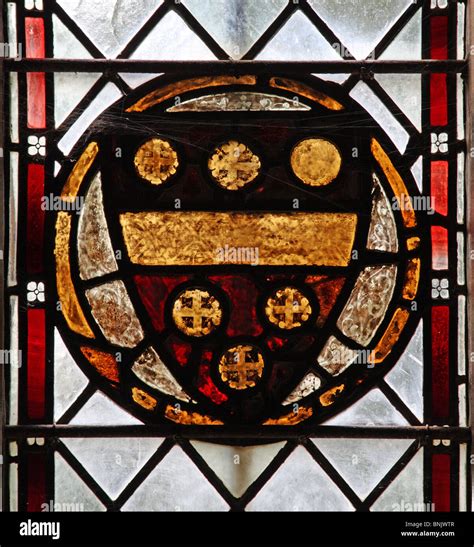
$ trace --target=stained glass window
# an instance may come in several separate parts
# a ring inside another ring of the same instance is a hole
[[[5,244],[5,430],[4,487],[6,510],[167,511],[470,511],[468,410],[466,170],[465,90],[466,86],[465,1],[419,0],[180,0],[115,1],[111,0],[6,1],[3,27],[13,58],[5,59],[5,201],[8,205]]]

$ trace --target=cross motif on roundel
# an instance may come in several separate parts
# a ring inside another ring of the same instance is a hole
[[[204,336],[214,330],[220,324],[222,316],[222,310],[219,301],[207,291],[199,289],[188,289],[181,293],[174,302],[172,315],[176,325],[181,331],[190,336]]]
[[[219,365],[219,369],[222,380],[234,389],[245,389],[254,386],[258,380],[262,375],[264,363],[262,354],[254,347],[250,345],[241,345],[228,349],[222,356]]]

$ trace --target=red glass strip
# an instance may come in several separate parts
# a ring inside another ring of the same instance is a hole
[[[27,479],[28,483],[27,490],[27,512],[39,512],[44,511],[44,505],[46,502],[46,458],[44,453],[29,453],[27,459]]]
[[[442,215],[447,215],[448,197],[447,198],[448,182],[448,161],[433,161],[431,164],[431,195],[433,199],[431,206],[436,212]]]
[[[450,314],[448,306],[433,306],[431,313],[432,349],[432,413],[433,419],[437,421],[449,419],[449,389],[450,385],[449,376],[449,328]]]
[[[448,233],[445,228],[438,226],[431,226],[432,252],[432,267],[436,270],[441,270],[448,269]]]
[[[430,123],[434,126],[445,126],[448,120],[447,105],[447,74],[435,73],[430,75]]]
[[[45,309],[30,309],[27,314],[28,326],[27,332],[28,336],[27,349],[27,410],[29,419],[40,420],[44,418],[45,414]]]
[[[431,59],[448,59],[448,16],[432,16],[430,22],[430,30],[431,42],[430,55]]]
[[[433,510],[437,512],[445,512],[450,511],[450,504],[451,462],[451,458],[449,454],[433,454],[432,459],[432,496]]]
[[[27,168],[27,245],[26,260],[27,272],[30,274],[37,274],[43,272],[43,249],[44,223],[45,213],[42,207],[42,199],[44,195],[44,166],[40,164],[29,164]]]
[[[32,73],[28,72],[26,77],[27,79],[27,124],[29,128],[38,129],[44,129],[46,126],[46,98],[45,77],[45,73]],[[25,20],[25,55],[29,58],[45,58],[44,26],[44,19],[36,17],[27,17]]]

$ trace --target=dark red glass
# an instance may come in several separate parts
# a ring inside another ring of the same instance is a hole
[[[447,420],[449,416],[449,389],[450,385],[449,378],[449,331],[450,311],[448,306],[433,306],[431,314],[432,323],[431,327],[432,335],[432,411],[433,419],[437,421]]]
[[[448,123],[447,100],[447,75],[442,73],[435,73],[430,75],[430,123],[434,126],[444,126]]]
[[[40,164],[28,164],[27,171],[27,245],[26,260],[27,272],[30,274],[37,274],[43,272],[43,248],[44,226],[45,212],[42,206],[42,199],[44,195],[44,166]]]
[[[46,458],[44,453],[30,453],[27,457],[27,512],[40,512],[45,510],[44,505],[46,502]]]
[[[445,512],[450,511],[451,504],[450,503],[451,466],[451,458],[449,454],[433,454],[432,459],[432,496],[433,510],[437,512]]]
[[[231,308],[227,332],[229,336],[247,335],[254,336],[261,334],[262,330],[262,326],[257,318],[256,305],[258,293],[257,288],[252,280],[248,277],[241,275],[229,275],[225,276],[213,276],[208,279],[216,283],[225,291],[231,302]]]
[[[41,309],[29,309],[27,313],[28,328],[27,331],[28,336],[27,347],[27,400],[28,418],[35,420],[40,420],[44,418],[45,410],[45,310]]]
[[[164,312],[166,300],[169,294],[175,287],[189,279],[187,276],[179,276],[169,277],[146,275],[138,275],[133,278],[142,301],[151,319],[153,327],[158,331],[164,330]]]

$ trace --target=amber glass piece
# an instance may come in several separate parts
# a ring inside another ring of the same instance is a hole
[[[222,315],[222,311],[220,303],[216,298],[207,291],[196,288],[192,289],[188,289],[179,294],[173,304],[172,316],[177,328],[189,336],[201,337],[211,333],[221,323]]]
[[[174,212],[149,211],[136,213],[124,213],[119,216],[129,257],[133,263],[147,266],[239,264],[278,265],[311,265],[346,266],[350,260],[358,216],[351,213],[300,212],[296,213],[243,213],[221,212]]]
[[[140,177],[155,185],[159,185],[175,174],[179,164],[178,157],[176,152],[168,141],[156,138],[152,138],[140,146],[137,151],[134,158],[134,163],[136,170]]]
[[[278,418],[274,419],[267,419],[262,425],[294,425],[298,424],[312,416],[314,410],[310,407],[305,407],[299,406],[296,412],[291,412]]]
[[[319,305],[319,314],[317,320],[317,324],[318,328],[323,326],[336,301],[345,282],[345,277],[339,277],[332,279],[323,275],[319,275],[306,277],[305,282],[311,286],[317,297]]]
[[[292,169],[295,175],[304,183],[310,186],[323,186],[332,182],[337,176],[340,170],[341,164],[341,156],[336,146],[328,140],[320,138],[309,138],[299,142],[292,150],[290,160]]]
[[[343,110],[344,106],[336,100],[321,92],[316,90],[305,84],[289,79],[276,77],[272,77],[269,82],[271,86],[302,95],[303,96],[317,102],[328,109],[336,111]]]
[[[89,347],[84,346],[80,348],[82,353],[93,367],[104,377],[113,382],[119,382],[119,373],[116,359],[109,353]]]
[[[312,313],[311,306],[308,299],[297,289],[293,287],[285,287],[276,291],[273,295],[268,298],[265,309],[265,312],[270,322],[282,329],[289,330],[302,326],[308,320]]]
[[[417,223],[415,214],[408,191],[405,184],[400,175],[387,154],[377,140],[373,138],[371,141],[371,150],[374,157],[379,164],[387,178],[391,186],[397,200],[403,220],[404,225],[409,228],[415,227]]]
[[[255,346],[249,345],[237,345],[226,350],[222,356],[219,363],[219,370],[222,381],[229,385],[232,389],[240,390],[254,387],[263,374],[264,362],[262,354]]]
[[[332,388],[328,390],[320,396],[320,402],[322,406],[329,406],[335,402],[338,397],[343,391],[345,387],[344,384],[342,384]]]
[[[369,363],[379,363],[383,361],[391,351],[396,342],[397,342],[400,335],[405,326],[410,314],[406,309],[401,308],[397,308],[385,332],[375,348],[369,357]]]
[[[218,86],[231,85],[255,85],[256,81],[256,77],[251,75],[243,75],[241,76],[208,76],[189,79],[174,83],[169,84],[151,92],[142,98],[126,110],[128,112],[141,112],[150,108],[168,99],[193,90]]]
[[[217,148],[208,161],[208,167],[214,180],[223,188],[227,190],[238,190],[254,180],[258,176],[261,165],[260,159],[244,144],[234,140],[230,140]]]
[[[90,142],[87,146],[75,164],[62,190],[61,197],[64,201],[72,202],[77,196],[79,189],[84,178],[92,164],[99,150],[98,146],[96,142]]]
[[[78,301],[74,285],[72,281],[70,266],[69,244],[71,229],[71,214],[62,211],[58,213],[56,224],[55,252],[56,262],[56,281],[58,294],[61,306],[61,310],[70,328],[75,332],[89,338],[94,338],[94,334],[88,324]]]
[[[196,412],[189,412],[185,410],[177,409],[173,406],[167,405],[165,412],[165,417],[170,420],[176,423],[183,425],[223,425],[222,421],[214,419],[206,415],[201,414]]]
[[[420,275],[421,262],[419,258],[413,258],[408,261],[403,288],[403,298],[408,300],[412,300],[415,298],[418,288],[419,281]]]
[[[141,389],[136,387],[132,387],[132,397],[135,402],[147,410],[151,411],[155,408],[157,404],[157,400],[153,397]]]
[[[418,236],[414,236],[409,238],[408,238],[406,242],[407,244],[407,249],[410,251],[414,250],[418,248],[420,244],[420,239]]]

